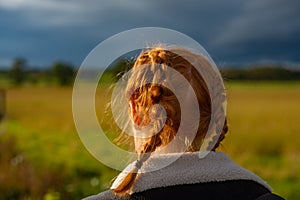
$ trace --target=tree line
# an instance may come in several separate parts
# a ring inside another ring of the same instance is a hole
[[[63,86],[72,85],[76,75],[77,69],[71,64],[66,62],[60,61],[55,62],[49,67],[45,69],[34,69],[29,67],[25,58],[16,58],[12,63],[9,69],[0,71],[1,78],[5,78],[9,80],[13,85],[21,85],[27,83],[35,84],[39,82],[43,82],[57,84]]]
[[[275,65],[262,65],[260,66],[254,66],[247,68],[234,68],[220,69],[221,73],[225,80],[252,80],[256,81],[265,80],[277,80],[281,81],[290,80],[300,80],[300,69],[290,69]]]
[[[34,84],[40,82],[51,83],[56,84],[61,86],[65,86],[72,85],[76,76],[77,70],[72,64],[66,62],[58,61],[53,63],[50,67],[42,69],[35,69],[29,68],[26,60],[22,58],[16,58],[12,63],[9,69],[0,71],[0,76],[9,79],[12,84],[17,85],[21,85],[25,83],[30,83]],[[293,80],[300,80],[300,70],[284,68],[284,67],[277,65],[261,65],[259,66],[255,66],[244,68],[234,67],[230,68],[226,68],[220,69],[221,74],[225,80]],[[110,66],[106,69],[105,73],[112,77],[112,83],[122,72],[127,71],[132,67],[134,61],[125,59],[120,59],[115,62]]]

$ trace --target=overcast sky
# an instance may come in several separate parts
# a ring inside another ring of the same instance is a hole
[[[153,26],[173,29],[184,33],[198,41],[210,54],[215,61],[221,65],[226,65],[235,63],[241,64],[267,62],[300,64],[300,0],[252,0],[248,1],[234,0],[214,0],[105,0],[0,0],[0,67],[9,66],[15,57],[25,57],[31,66],[47,67],[56,60],[62,60],[79,66],[89,52],[100,42],[109,37],[122,31],[139,27]]]

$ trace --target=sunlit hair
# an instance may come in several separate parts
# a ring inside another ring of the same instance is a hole
[[[202,55],[196,54],[186,49],[180,48],[164,50],[163,48],[153,48],[143,52],[138,57],[132,69],[133,76],[129,79],[127,87],[128,99],[136,111],[137,117],[133,116],[133,121],[139,125],[147,125],[150,121],[150,115],[155,117],[160,120],[159,112],[156,116],[155,109],[149,110],[155,104],[160,104],[166,110],[167,116],[165,123],[159,133],[152,136],[144,143],[142,150],[139,155],[138,161],[140,165],[144,163],[158,147],[162,147],[170,143],[175,136],[180,125],[181,115],[180,106],[178,100],[173,92],[169,89],[159,84],[144,84],[146,75],[150,73],[154,80],[158,75],[163,78],[162,74],[166,73],[167,68],[171,67],[184,76],[184,77],[191,85],[196,95],[200,111],[200,119],[198,129],[195,137],[186,151],[194,152],[199,151],[209,127],[210,121],[213,115],[218,119],[218,115],[224,115],[224,110],[219,109],[212,113],[212,103],[208,88],[203,78],[191,63],[184,58],[191,60],[199,66],[205,69],[206,73],[202,75],[209,79],[214,78],[212,65],[208,59]],[[136,166],[128,174],[120,185],[112,191],[118,194],[127,194],[133,185],[140,166]],[[226,119],[223,127],[215,127],[221,129],[221,134],[218,139],[211,148],[213,152],[218,148],[228,130]],[[216,102],[222,104],[225,100],[221,93],[220,98],[216,97]],[[142,66],[146,66],[144,70],[135,70]],[[154,67],[158,64],[163,67],[158,68]]]

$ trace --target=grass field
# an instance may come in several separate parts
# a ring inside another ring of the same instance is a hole
[[[7,97],[7,109],[6,130],[1,136],[1,141],[8,141],[12,136],[16,142],[16,149],[10,159],[14,161],[21,156],[21,162],[15,162],[17,171],[22,169],[26,175],[16,175],[11,165],[0,163],[0,193],[7,197],[18,195],[22,197],[33,195],[32,198],[57,199],[64,199],[68,198],[77,199],[102,191],[109,186],[109,182],[118,172],[108,168],[103,165],[90,155],[81,142],[76,132],[73,121],[71,103],[72,88],[26,86],[17,88],[10,88],[6,89]],[[228,99],[228,113],[229,131],[220,150],[226,152],[239,164],[256,173],[263,178],[273,187],[274,191],[287,199],[300,199],[300,125],[299,121],[300,105],[300,82],[260,82],[254,83],[240,82],[226,83]],[[13,192],[18,190],[16,178],[24,184],[24,193]],[[2,158],[7,149],[0,147]],[[26,181],[30,176],[35,177],[33,181]],[[43,187],[39,185],[40,190],[33,189],[43,182]],[[25,176],[24,180],[18,178]]]

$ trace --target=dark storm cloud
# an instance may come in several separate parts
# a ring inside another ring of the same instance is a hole
[[[299,56],[300,48],[298,36],[300,31],[300,15],[297,10],[300,6],[297,0],[266,0],[262,1],[258,0],[249,1],[231,0],[226,1],[208,0],[202,1],[192,0],[182,1],[178,0],[148,1],[127,0],[101,1],[88,0],[84,1],[78,0],[68,0],[64,1],[54,0],[25,0],[11,0],[9,1],[0,1],[0,24],[1,28],[0,35],[0,65],[7,64],[16,56],[25,56],[33,65],[48,65],[58,59],[66,60],[78,65],[93,47],[108,37],[121,31],[137,27],[152,26],[159,26],[174,29],[184,33],[195,39],[204,46],[217,62],[228,63],[258,62],[266,60],[282,62],[299,62]]]
[[[283,0],[268,0],[262,1],[258,0],[254,0],[245,5],[242,13],[227,24],[225,29],[213,43],[214,48],[221,53],[222,49],[224,57],[232,56],[236,56],[236,61],[241,60],[253,62],[258,61],[289,61],[300,62],[300,14],[299,10],[300,6],[300,1],[294,0],[285,1]]]

